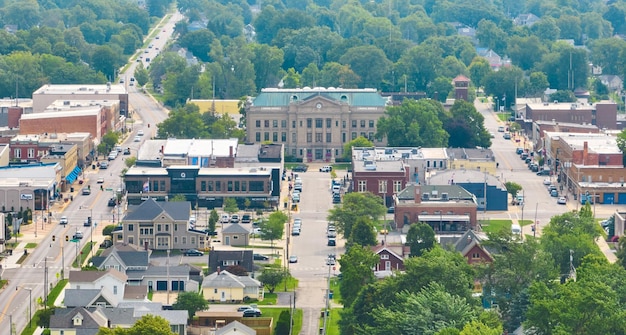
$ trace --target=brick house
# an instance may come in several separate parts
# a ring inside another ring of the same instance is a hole
[[[374,269],[374,273],[385,271],[383,272],[401,271],[405,270],[404,264],[404,260],[405,246],[400,245],[396,246],[392,246],[383,244],[372,247],[372,249],[379,258],[379,260]]]
[[[599,129],[617,129],[617,104],[609,101],[603,101],[592,104],[561,102],[527,103],[524,114],[519,117],[529,119],[535,121],[539,120],[546,121],[553,121],[563,123],[571,123],[596,125]]]
[[[422,222],[429,224],[437,234],[463,232],[476,227],[477,223],[477,204],[475,196],[458,185],[421,185],[411,184],[395,196],[395,206],[394,221],[398,229],[407,229],[411,223]]]
[[[451,237],[446,239],[442,238],[441,245],[450,244],[453,249],[460,253],[464,257],[466,258],[469,264],[486,263],[493,263],[493,258],[492,254],[489,250],[483,243],[489,239],[485,233],[472,230],[467,230],[461,237],[457,238]]]

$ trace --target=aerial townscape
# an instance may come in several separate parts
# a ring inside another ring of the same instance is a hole
[[[293,0],[275,1],[157,0],[0,0],[0,145],[0,297],[0,335],[563,335],[626,335],[626,29],[626,0],[543,1],[375,0],[363,1]]]

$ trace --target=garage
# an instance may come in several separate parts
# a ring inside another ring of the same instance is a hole
[[[157,281],[157,285],[156,290],[159,291],[167,291],[167,281]]]
[[[184,286],[184,281],[172,281],[172,291],[183,291],[185,290]]]
[[[620,204],[626,204],[626,193],[619,193],[618,195],[618,199],[617,203]]]

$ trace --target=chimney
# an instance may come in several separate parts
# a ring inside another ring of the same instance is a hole
[[[229,157],[232,158],[233,156],[233,146],[230,146],[229,149]]]
[[[583,165],[585,165],[587,164],[588,152],[588,143],[586,140],[583,145]]]
[[[148,249],[148,241],[145,241],[144,244],[144,250],[147,251]]]
[[[216,270],[217,270],[217,274],[220,275],[221,271],[221,267],[219,265]]]
[[[414,200],[416,204],[422,203],[421,202],[421,186],[417,184],[414,187]]]

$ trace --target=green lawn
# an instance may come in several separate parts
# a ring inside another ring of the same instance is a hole
[[[340,318],[340,314],[339,314],[341,310],[340,308],[334,308],[336,309],[331,309],[329,316],[326,332],[327,335],[340,335],[339,327],[338,322]],[[320,323],[319,327],[322,328],[323,326],[324,321],[323,317],[320,317]]]
[[[77,256],[80,256],[76,258],[72,264],[73,267],[82,267],[85,262],[86,258],[90,258],[90,254],[92,246],[96,244],[95,242],[87,242],[83,248],[80,255]],[[80,265],[78,264],[78,260],[80,257]]]
[[[37,247],[37,243],[34,243],[30,242],[32,243],[27,243],[25,247],[27,249],[33,249]]]
[[[508,121],[508,120],[511,116],[511,114],[506,112],[504,113],[497,113],[498,118],[502,121],[504,122]]]
[[[525,226],[533,224],[534,221],[532,220],[520,220],[518,221],[521,226]]]
[[[332,300],[338,303],[342,303],[341,294],[339,288],[339,281],[337,277],[333,277],[335,278],[332,278],[330,284],[330,288],[333,292],[333,298]]]
[[[264,317],[272,317],[274,321],[273,326],[275,327],[276,323],[278,320],[279,316],[282,311],[289,310],[288,308],[260,308]],[[302,328],[303,313],[301,309],[296,309],[293,317],[294,323],[293,330],[292,334],[299,334]],[[274,330],[272,328],[272,334],[274,334]]]
[[[508,230],[510,231],[512,223],[512,220],[504,220],[490,219],[492,220],[482,221],[482,225],[483,231],[488,232],[495,232],[503,230]]]

